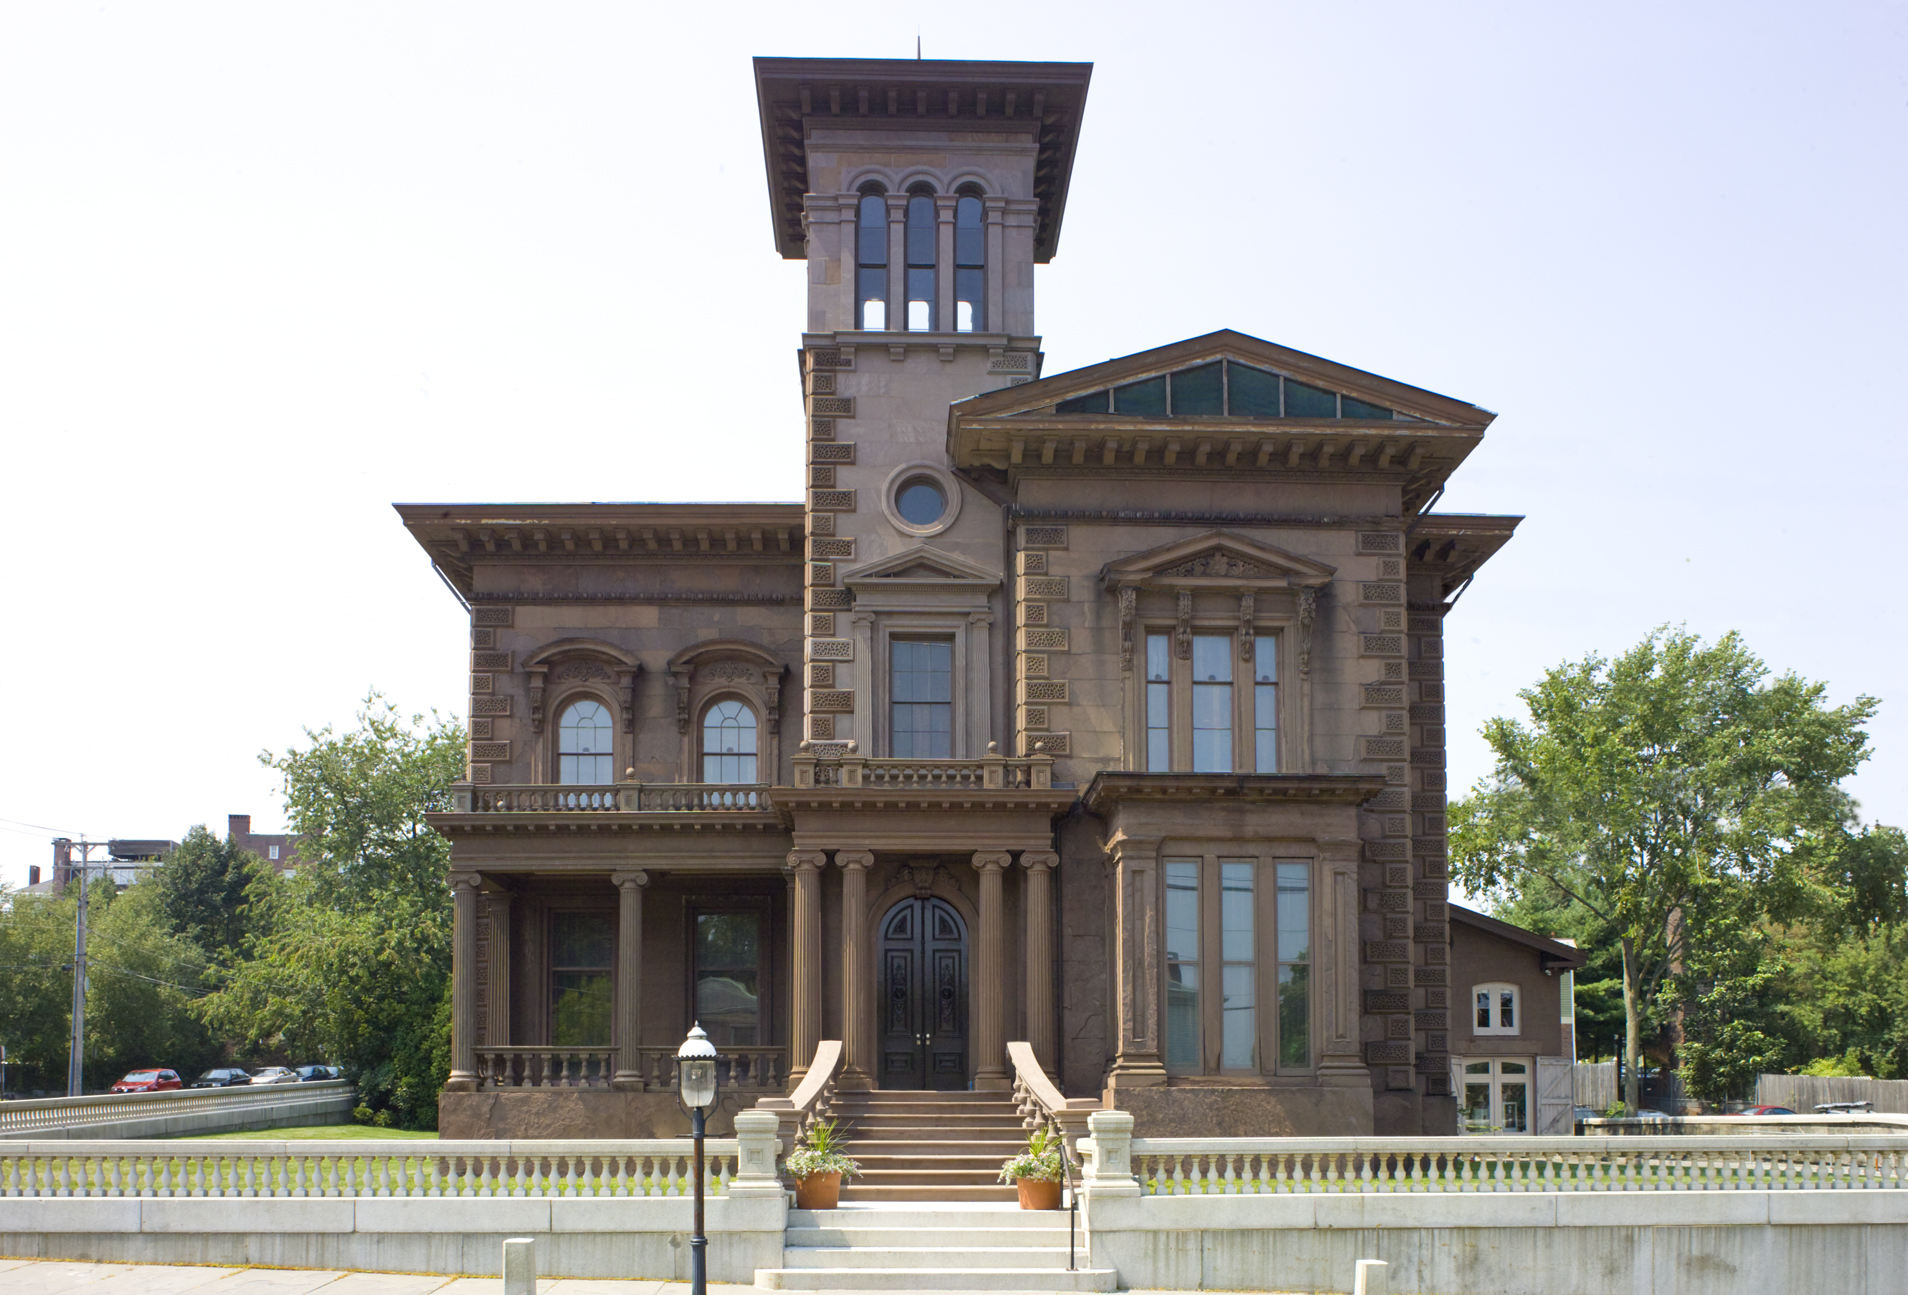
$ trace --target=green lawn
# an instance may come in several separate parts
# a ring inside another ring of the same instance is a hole
[[[424,1132],[350,1124],[295,1127],[204,1135],[182,1135],[185,1140],[262,1140],[285,1141],[351,1140],[435,1140],[439,1135],[435,1132]]]

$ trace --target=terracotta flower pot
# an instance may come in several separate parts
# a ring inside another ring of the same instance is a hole
[[[1020,1208],[1024,1210],[1056,1210],[1060,1208],[1062,1183],[1057,1180],[1022,1178],[1016,1181]]]
[[[831,1210],[837,1207],[841,1183],[841,1175],[836,1173],[810,1175],[796,1181],[796,1208],[822,1210]]]

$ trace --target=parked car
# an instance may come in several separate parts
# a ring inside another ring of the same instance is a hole
[[[1867,1113],[1872,1111],[1872,1103],[1868,1101],[1856,1101],[1852,1102],[1831,1102],[1814,1105],[1814,1112],[1822,1114],[1846,1114]]]
[[[281,1066],[273,1066],[260,1069],[252,1073],[251,1080],[252,1085],[279,1084],[290,1084],[299,1082],[299,1077],[295,1071]]]
[[[1798,1114],[1793,1110],[1784,1106],[1762,1105],[1747,1108],[1737,1113],[1743,1116],[1786,1116]]]
[[[181,1089],[184,1085],[177,1073],[169,1069],[149,1069],[130,1072],[109,1090],[113,1093],[134,1093]]]
[[[242,1069],[232,1068],[215,1068],[205,1072],[189,1086],[194,1089],[207,1088],[216,1088],[249,1085],[252,1081],[251,1076]]]
[[[298,1067],[295,1072],[301,1082],[311,1082],[342,1079],[342,1071],[337,1067],[319,1064],[312,1064]]]

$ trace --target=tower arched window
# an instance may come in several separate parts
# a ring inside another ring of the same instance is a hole
[[[563,784],[584,785],[605,785],[613,782],[613,725],[609,710],[596,700],[580,700],[564,708],[558,727],[558,781]]]
[[[702,729],[702,781],[706,783],[752,784],[757,782],[757,720],[753,711],[740,700],[729,699],[716,702],[705,714]]]
[[[857,306],[857,328],[880,332],[888,327],[886,318],[888,247],[886,195],[878,190],[871,189],[863,192],[859,200],[857,230]]]
[[[906,286],[906,328],[910,331],[931,331],[936,327],[935,312],[936,211],[933,193],[924,187],[910,191],[906,208],[905,240]]]
[[[983,203],[977,193],[962,192],[957,200],[955,214],[954,263],[955,331],[964,332],[982,331],[985,327],[985,232]]]

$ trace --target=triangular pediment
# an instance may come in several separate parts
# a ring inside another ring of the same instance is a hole
[[[1107,588],[1205,585],[1264,588],[1322,587],[1337,573],[1333,567],[1224,530],[1214,530],[1106,564],[1101,575]]]
[[[843,572],[842,580],[846,585],[867,584],[929,584],[938,586],[982,584],[991,587],[1000,585],[1001,575],[982,566],[925,545],[918,545]]]
[[[1495,417],[1489,411],[1459,400],[1231,330],[1219,331],[974,397],[952,406],[957,418],[1081,416],[1109,419],[1272,419],[1365,424],[1424,423],[1481,428]]]

